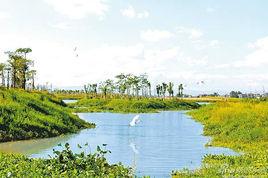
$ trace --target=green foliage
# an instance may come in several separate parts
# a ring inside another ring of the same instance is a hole
[[[242,154],[238,156],[212,155],[208,155],[203,159],[203,163],[200,169],[193,171],[185,170],[173,172],[173,177],[268,177],[268,102],[263,102],[256,100],[240,100],[240,102],[220,102],[216,104],[206,106],[190,112],[190,114],[197,120],[201,122],[205,125],[204,132],[205,135],[212,136],[212,140],[211,145],[228,147],[240,152]]]
[[[131,177],[131,169],[125,167],[120,163],[111,165],[106,161],[105,155],[110,152],[98,146],[96,152],[92,154],[86,154],[82,152],[78,154],[72,152],[68,143],[65,144],[65,149],[61,151],[54,150],[54,156],[49,159],[35,159],[24,157],[26,156],[14,155],[0,154],[0,177],[92,177],[96,178],[125,177]],[[80,144],[78,148],[82,148]]]
[[[85,128],[94,127],[94,125],[86,122],[78,118],[78,116],[71,114],[71,110],[66,107],[66,105],[56,98],[46,93],[36,92],[29,92],[20,90],[10,89],[11,90],[4,89],[0,89],[0,142],[3,141],[17,140],[35,138],[40,138],[57,136],[62,134],[75,132],[80,129]]]
[[[137,113],[156,112],[162,110],[181,110],[194,109],[199,107],[199,105],[193,102],[188,102],[177,99],[160,99],[146,98],[138,99],[134,98],[128,99],[112,99],[95,98],[91,99],[82,99],[75,103],[69,105],[77,112],[94,112],[107,111],[111,112],[132,113]]]

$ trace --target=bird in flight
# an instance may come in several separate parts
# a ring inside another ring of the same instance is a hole
[[[79,57],[78,53],[77,52],[77,48],[76,46],[73,50],[75,54],[75,57]]]

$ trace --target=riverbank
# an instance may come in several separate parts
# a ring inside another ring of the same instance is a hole
[[[268,102],[264,102],[249,100],[245,101],[235,102],[220,102],[214,105],[208,105],[197,110],[191,111],[189,114],[195,119],[204,125],[204,134],[212,137],[212,142],[208,145],[227,147],[242,153],[240,156],[224,156],[208,155],[203,159],[203,163],[201,168],[197,170],[191,171],[190,170],[176,171],[172,174],[174,178],[179,177],[228,177],[239,176],[264,177],[268,176]]]
[[[47,159],[38,159],[28,158],[22,155],[18,155],[4,154],[0,153],[0,177],[91,177],[98,178],[121,177],[131,177],[131,169],[120,164],[109,164],[106,159],[105,155],[110,152],[98,146],[97,152],[87,155],[83,152],[76,154],[71,151],[69,144],[65,144],[65,148],[61,151],[54,151],[54,157]]]
[[[59,100],[55,97],[45,92],[33,92],[15,89],[0,89],[0,142],[19,140],[31,139],[36,138],[42,138],[53,137],[69,133],[74,133],[82,129],[87,128],[91,128],[95,127],[95,124],[86,122],[79,118],[79,117],[72,114],[70,109],[63,102]]]
[[[74,112],[106,112],[129,113],[145,113],[162,111],[171,110],[189,110],[198,108],[200,105],[194,102],[190,101],[185,101],[176,98],[172,99],[149,98],[132,98],[126,99],[114,98],[116,99],[110,98],[105,99],[103,98],[93,98],[91,99],[85,98],[79,100],[75,103],[69,104],[69,107],[73,108]]]

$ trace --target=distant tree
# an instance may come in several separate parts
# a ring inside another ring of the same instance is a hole
[[[151,84],[148,80],[147,87],[148,85],[149,94],[150,98],[152,96],[151,89]]]
[[[22,81],[21,85],[23,86],[21,86],[24,90],[26,86],[27,77],[26,76],[29,69],[29,65],[33,64],[32,63],[32,61],[28,59],[27,58],[27,54],[32,52],[32,49],[30,48],[18,48],[15,52],[22,56],[23,59],[20,60],[20,63],[21,67],[20,65],[21,71],[20,71],[21,73]]]
[[[1,81],[1,86],[4,87],[5,85],[5,72],[6,64],[2,63],[0,63],[0,74],[2,82]]]
[[[133,92],[134,92],[133,95],[138,96],[139,94],[139,90],[141,89],[140,80],[141,82],[140,77],[136,76],[133,76],[132,80]]]
[[[20,48],[16,50],[12,52],[13,51],[9,51],[5,53],[8,54],[9,58],[8,62],[12,73],[11,79],[12,81],[12,87],[17,88],[17,87],[25,89],[26,88],[27,76],[27,72],[29,72],[30,68],[30,67],[33,63],[34,62],[28,59],[27,58],[27,54],[33,51],[29,48]]]
[[[100,83],[99,88],[102,92],[104,95],[106,99],[107,95],[108,94],[112,94],[116,87],[115,86],[113,80],[109,79],[108,79],[105,81]]]
[[[143,74],[139,76],[140,80],[140,84],[142,92],[142,96],[148,96],[149,92],[150,93],[149,89],[150,83],[148,80],[148,76],[147,74]]]
[[[174,93],[173,88],[174,84],[171,82],[169,82],[167,89],[168,92],[170,97],[172,96],[173,98]]]
[[[97,94],[97,89],[98,85],[96,84],[92,84],[91,88],[92,86],[92,92],[95,94]]]
[[[88,85],[84,85],[84,91],[87,95],[89,92],[89,86]]]
[[[167,90],[167,86],[169,86],[165,83],[162,83],[162,94],[164,98]]]
[[[183,84],[179,84],[178,89],[178,96],[181,97],[183,96],[183,91],[184,87],[183,89]]]
[[[239,98],[239,95],[243,93],[239,91],[231,91],[230,93],[230,97],[235,98]]]
[[[28,80],[31,80],[31,87],[34,91],[35,87],[35,78],[37,71],[35,70],[30,70],[28,73]]]
[[[125,94],[125,93],[127,89],[127,82],[126,84],[127,76],[125,74],[121,73],[121,74],[115,76],[115,77],[118,81],[116,82],[118,90],[119,93],[121,94]]]
[[[7,74],[7,88],[10,88],[10,74],[11,68],[9,67],[6,68]]]
[[[161,91],[161,87],[158,83],[158,85],[156,85],[156,92],[158,97],[160,97],[161,93],[160,89]]]

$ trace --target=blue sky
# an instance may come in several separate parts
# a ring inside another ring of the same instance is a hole
[[[9,50],[13,50],[19,47],[30,47],[34,50],[30,57],[35,61],[35,65],[38,71],[38,83],[44,83],[48,82],[59,87],[80,86],[86,83],[97,82],[123,72],[128,72],[136,74],[147,73],[154,84],[166,81],[172,81],[176,83],[184,83],[188,92],[198,91],[203,92],[213,91],[222,93],[232,90],[240,90],[250,92],[262,91],[265,87],[268,91],[268,25],[267,21],[268,15],[268,1],[260,0],[251,1],[239,0],[234,1],[228,0],[221,1],[205,0],[161,0],[157,1],[149,0],[70,0],[1,0],[0,13],[0,61],[5,61],[7,57],[2,52]],[[79,56],[72,50],[76,47]],[[205,81],[205,84],[197,85],[201,81]]]

